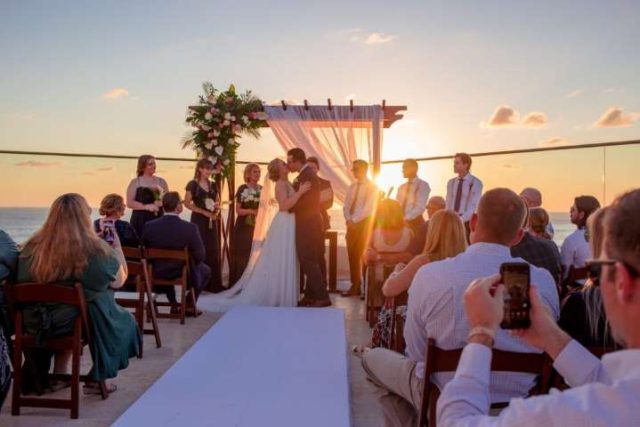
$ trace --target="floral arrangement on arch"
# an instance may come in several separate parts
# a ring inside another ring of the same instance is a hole
[[[219,162],[222,166],[222,176],[229,176],[234,165],[237,151],[239,146],[238,139],[242,134],[247,134],[256,138],[260,137],[259,129],[265,126],[266,115],[263,111],[263,102],[249,91],[238,94],[233,84],[225,91],[219,91],[209,82],[204,82],[203,87],[203,95],[199,95],[199,105],[190,106],[187,114],[186,123],[194,128],[190,135],[183,140],[183,148],[191,147],[197,152],[199,157],[207,157],[215,164]]]

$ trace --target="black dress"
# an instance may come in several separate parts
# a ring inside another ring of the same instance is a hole
[[[163,211],[161,207],[158,212],[152,212],[145,210],[133,210],[130,220],[130,222],[138,236],[143,236],[144,224],[163,215]],[[134,200],[143,204],[154,204],[156,200],[156,194],[152,188],[140,186],[140,182],[138,177],[138,188],[137,186]]]
[[[211,278],[207,289],[213,292],[219,292],[223,290],[222,279],[219,257],[218,223],[214,220],[211,220],[207,217],[199,213],[191,211],[191,223],[195,224],[198,228],[205,248],[206,256],[205,262],[211,269]],[[191,195],[193,204],[200,209],[208,210],[205,201],[208,198],[214,201],[218,200],[216,187],[211,182],[209,185],[209,191],[203,189],[194,179],[187,184],[186,189]]]
[[[242,275],[249,261],[252,245],[254,230],[254,226],[247,220],[249,215],[238,215],[235,224],[234,229],[233,252],[235,264],[234,273],[232,277],[232,283],[235,283]],[[235,198],[237,205],[246,209],[250,208],[241,202],[241,194],[247,189],[251,187],[243,183],[238,189],[236,193]],[[261,190],[261,186],[257,186],[258,190]]]
[[[604,310],[601,311],[601,315],[598,321],[598,326],[599,338],[595,340],[589,327],[587,309],[584,295],[582,291],[573,291],[567,296],[563,302],[558,325],[574,339],[584,346],[589,347],[602,348],[615,346],[615,342],[611,336],[606,321]]]
[[[122,220],[116,220],[114,224],[116,232],[117,233],[121,243],[121,246],[126,247],[140,247],[140,241],[138,233],[135,230],[130,223]],[[96,232],[100,232],[100,220],[96,219],[94,222],[94,228]]]

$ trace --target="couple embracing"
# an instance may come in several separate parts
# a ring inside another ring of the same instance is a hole
[[[319,182],[315,172],[307,163],[304,151],[298,147],[288,151],[286,164],[282,159],[273,159],[268,166],[268,173],[262,189],[250,260],[243,275],[233,287],[221,293],[199,299],[199,307],[213,311],[223,311],[234,305],[326,307],[332,305],[327,290],[326,278],[323,274],[324,250],[324,225],[320,203],[320,191]],[[305,296],[299,300],[300,269],[306,278]],[[288,176],[291,171],[300,173],[292,185],[289,181]]]

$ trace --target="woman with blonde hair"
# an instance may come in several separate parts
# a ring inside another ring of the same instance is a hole
[[[241,277],[248,263],[250,256],[258,208],[257,207],[262,187],[259,183],[261,175],[260,167],[254,163],[246,164],[243,175],[245,183],[238,188],[235,196],[237,217],[234,227],[234,252],[235,268],[231,279],[233,284]]]
[[[590,278],[581,289],[576,289],[568,295],[563,302],[558,323],[562,329],[584,346],[606,348],[616,345],[611,334],[604,310],[600,288]],[[604,232],[604,221],[607,208],[602,208],[593,213],[587,220],[589,244],[594,258],[599,258],[602,252]]]
[[[53,203],[43,227],[26,242],[19,258],[17,277],[17,282],[66,283],[81,282],[88,305],[88,312],[93,344],[90,349],[94,364],[88,376],[96,381],[114,378],[119,370],[127,367],[129,359],[139,353],[141,338],[138,328],[131,313],[116,304],[112,290],[123,286],[127,276],[126,265],[117,233],[112,248],[94,233],[90,216],[92,211],[83,196],[71,193],[60,196]],[[69,305],[39,303],[26,308],[24,314],[24,325],[26,332],[40,337],[63,336],[72,334],[77,310]],[[45,387],[51,354],[43,350],[35,350],[35,357],[27,357],[27,360],[38,361],[35,367],[36,376],[34,386],[37,391]],[[66,373],[71,353],[66,351],[56,354],[54,373]],[[90,382],[85,387],[85,392],[99,394],[97,383]],[[115,385],[111,384],[107,389],[115,392]]]
[[[113,233],[117,234],[122,246],[127,247],[140,247],[140,238],[131,224],[121,219],[124,214],[126,206],[123,197],[114,193],[107,195],[102,199],[99,210],[101,218],[94,220],[94,228],[98,235],[109,243],[113,240]]]
[[[142,155],[138,158],[136,172],[136,178],[132,179],[129,184],[126,192],[128,208],[132,209],[132,213],[130,221],[138,236],[142,236],[145,223],[162,215],[162,206],[161,199],[163,194],[169,191],[166,181],[162,178],[155,175],[156,171],[156,160],[154,156],[150,155]]]
[[[408,290],[417,271],[423,266],[429,263],[454,257],[466,250],[467,246],[466,232],[464,224],[458,214],[451,210],[442,210],[435,213],[429,220],[425,246],[422,254],[415,257],[407,264],[399,264],[383,285],[382,292],[386,297],[395,297]],[[372,341],[373,345],[388,347],[391,335],[391,305],[389,299],[379,314],[379,320],[374,330]],[[397,313],[404,316],[406,309],[405,305],[397,308]]]

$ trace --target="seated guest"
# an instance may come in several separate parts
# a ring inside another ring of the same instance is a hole
[[[530,210],[542,207],[542,195],[540,191],[535,188],[528,187],[523,189],[520,195],[529,209]],[[549,221],[548,215],[547,218],[544,233],[549,237],[541,236],[538,237],[544,237],[552,240],[555,232],[553,225]]]
[[[524,342],[546,352],[554,361],[553,366],[573,389],[525,399],[515,399],[496,417],[489,417],[491,349],[497,345],[501,331],[499,327],[503,317],[503,286],[494,287],[500,279],[497,275],[473,282],[465,293],[465,310],[471,329],[453,380],[446,385],[438,401],[437,410],[437,422],[439,426],[464,427],[488,426],[636,426],[640,417],[640,327],[640,226],[640,190],[635,190],[618,198],[607,210],[604,222],[605,237],[601,257],[592,264],[595,270],[602,270],[593,277],[602,292],[603,303],[613,337],[627,349],[604,355],[600,360],[575,341],[557,325],[553,316],[546,310],[539,295],[540,288],[530,287],[531,311],[531,328],[515,332]]]
[[[510,190],[499,188],[488,191],[481,197],[477,211],[472,215],[470,223],[472,245],[463,253],[453,258],[429,263],[418,270],[410,287],[404,336],[406,344],[407,357],[381,348],[373,349],[363,355],[363,367],[376,387],[380,403],[383,409],[386,425],[414,425],[420,405],[423,386],[425,352],[428,338],[434,338],[437,346],[446,350],[463,348],[470,330],[469,322],[464,312],[462,297],[470,281],[475,278],[498,273],[501,265],[506,262],[524,262],[519,258],[512,257],[508,248],[521,238],[522,226],[526,208],[519,196]],[[534,384],[534,375],[503,372],[492,375],[491,402],[507,402],[513,397],[524,397]],[[530,270],[532,282],[536,283],[544,301],[555,319],[559,315],[559,304],[555,283],[548,271],[531,265]],[[517,352],[533,352],[538,351],[501,329],[496,335],[496,349]],[[435,375],[434,381],[441,388],[452,378],[450,372]]]
[[[8,392],[11,382],[11,366],[8,354],[8,345],[5,337],[10,336],[10,322],[7,315],[3,289],[0,286],[0,410]],[[19,252],[16,244],[6,232],[0,229],[0,284],[11,276],[15,271]]]
[[[596,198],[592,196],[581,196],[576,197],[570,211],[570,220],[578,228],[564,240],[560,250],[563,269],[563,279],[567,278],[572,267],[575,268],[581,268],[585,266],[587,260],[592,257],[586,234],[586,224],[589,217],[595,211],[600,208],[600,204]]]
[[[446,209],[446,202],[444,198],[440,196],[434,196],[428,199],[426,209],[429,220],[425,221],[415,236],[415,247],[420,249],[420,251],[424,248],[425,243],[429,225],[429,221],[434,214],[439,211]],[[422,251],[415,254],[416,256],[422,253]]]
[[[365,259],[368,265],[377,262],[381,262],[386,265],[394,265],[400,262],[407,263],[417,254],[423,249],[417,247],[417,240],[414,236],[412,229],[407,226],[403,218],[403,211],[400,203],[392,199],[384,199],[378,205],[375,215],[375,225],[369,241],[369,246],[365,253]]]
[[[531,264],[549,271],[555,282],[559,285],[561,277],[561,265],[560,254],[557,246],[553,241],[545,239],[532,235],[526,228],[529,219],[525,216],[522,238],[518,243],[511,247],[511,256],[522,258]]]
[[[529,217],[528,230],[532,235],[549,240],[553,240],[553,235],[549,231],[549,216],[546,210],[542,208],[529,208]]]
[[[164,212],[164,216],[146,223],[144,227],[143,243],[147,248],[168,249],[182,249],[187,248],[190,260],[189,286],[195,293],[196,300],[211,278],[211,270],[205,262],[205,249],[200,235],[196,225],[190,222],[182,220],[179,215],[183,210],[183,205],[178,192],[167,192],[162,198],[162,205]],[[178,261],[164,260],[153,262],[153,273],[155,278],[167,280],[180,278],[183,265]],[[177,305],[175,290],[173,286],[166,286],[164,290],[170,303]],[[186,314],[195,315],[195,307],[188,306]],[[173,307],[172,312],[177,313],[177,307]],[[188,297],[187,304],[190,300]]]
[[[411,260],[408,265],[399,264],[383,285],[382,292],[386,297],[394,297],[408,290],[415,275],[419,268],[429,263],[453,257],[465,251],[467,246],[466,237],[466,232],[463,222],[458,214],[449,210],[441,210],[431,216],[429,222],[430,226],[427,235],[426,243],[422,253]],[[387,303],[382,309],[378,317],[378,322],[373,332],[372,347],[382,346],[388,348],[389,340],[391,333],[391,304]],[[401,315],[405,316],[406,306],[399,306],[396,311]]]
[[[140,247],[140,240],[135,230],[128,221],[120,220],[124,214],[126,206],[123,197],[117,194],[109,194],[102,199],[99,212],[102,217],[94,221],[94,228],[100,237],[105,238],[105,228],[111,228],[115,230],[123,247]]]
[[[53,202],[43,227],[26,242],[19,258],[17,276],[17,282],[30,282],[51,283],[58,282],[81,282],[88,305],[88,314],[93,343],[90,349],[93,363],[89,376],[94,382],[116,377],[119,370],[127,367],[130,358],[138,354],[141,343],[140,332],[131,313],[116,304],[112,290],[122,286],[127,276],[126,265],[117,234],[112,248],[96,235],[91,224],[91,209],[84,198],[77,194],[64,194]],[[72,335],[77,312],[77,308],[63,304],[39,303],[24,309],[24,328],[27,333],[34,334],[38,338]],[[45,348],[25,353],[25,364],[36,361],[32,366],[36,373],[32,387],[38,392],[45,386],[51,355]],[[66,373],[71,355],[71,350],[56,353],[54,373]],[[85,393],[101,393],[96,383],[85,384]],[[115,391],[115,384],[109,384],[108,391]]]
[[[581,344],[588,347],[611,348],[614,344],[610,332],[608,323],[605,315],[600,288],[595,285],[592,279],[588,279],[584,287],[575,290],[568,295],[563,302],[559,322],[560,327]],[[604,233],[604,220],[606,208],[602,208],[590,216],[588,222],[588,227],[590,238],[589,242],[594,258],[601,258]]]

